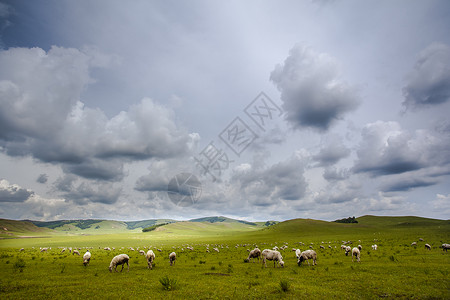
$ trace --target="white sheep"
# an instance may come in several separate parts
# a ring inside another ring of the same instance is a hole
[[[443,251],[446,251],[446,253],[449,248],[450,250],[450,244],[445,243],[443,244],[442,245]]]
[[[359,261],[360,263],[360,250],[356,247],[355,246],[352,250],[352,263],[355,256],[356,258],[358,263]]]
[[[350,246],[346,246],[345,253],[346,256],[348,256],[348,253],[352,250]]]
[[[148,250],[148,252],[146,254],[146,258],[149,270],[150,269],[152,269],[152,264],[155,258],[155,255],[153,251],[152,250]]]
[[[18,251],[21,252],[25,250],[26,249],[22,248]]]
[[[428,243],[424,245],[427,250],[431,250],[431,245],[429,245]]]
[[[117,267],[118,265],[122,265],[121,273],[123,271],[124,265],[125,264],[127,264],[128,270],[129,273],[129,261],[130,257],[126,254],[121,254],[116,256],[111,260],[111,262],[109,268],[109,270],[111,273],[114,267],[114,271],[117,272]]]
[[[277,250],[264,249],[262,252],[263,262],[266,268],[266,260],[269,260],[274,261],[274,268],[277,262],[281,267],[284,267],[284,264],[283,259],[280,252],[276,251]]]
[[[139,254],[141,255],[145,255],[145,251],[141,250],[139,250]]]
[[[298,259],[297,265],[298,263],[299,267],[303,261],[307,261],[308,263],[309,266],[309,259],[312,259],[313,261],[313,266],[318,264],[316,263],[317,257],[317,253],[313,250],[306,250],[301,253]]]
[[[48,248],[41,248],[40,252],[47,252],[48,250]]]
[[[412,244],[411,242],[411,246],[417,246],[417,242],[413,242]]]
[[[295,249],[295,253],[298,260],[302,252],[300,249]]]
[[[111,250],[109,247],[105,247],[104,250],[108,251],[112,251]]]
[[[89,264],[91,258],[91,254],[88,249],[87,251],[83,256],[83,265],[85,266]]]
[[[62,253],[64,253],[66,250],[66,248],[63,248],[61,252]]]
[[[176,257],[176,253],[174,252],[170,253],[169,256],[170,266],[171,266],[175,263]]]
[[[72,253],[74,255],[75,254],[80,255],[79,251],[75,249],[74,249]]]
[[[372,249],[375,250],[377,250],[378,247],[375,243],[373,246],[372,244]]]
[[[212,249],[219,253],[221,251],[216,247]]]
[[[254,258],[258,258],[258,262],[260,260],[261,252],[261,250],[257,248],[254,249],[249,252],[249,257],[248,255],[247,261],[250,261],[251,258],[254,263]]]

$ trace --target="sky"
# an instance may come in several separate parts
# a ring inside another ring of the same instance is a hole
[[[443,0],[352,1],[348,0],[278,1],[204,1],[0,0],[0,218],[46,220],[100,218],[126,221],[158,218],[185,219],[219,215],[251,221],[280,220],[303,218],[330,220],[363,215],[411,215],[442,219],[450,219],[450,2]]]

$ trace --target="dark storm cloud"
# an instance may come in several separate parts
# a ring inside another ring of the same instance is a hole
[[[408,83],[403,89],[403,94],[405,99],[403,103],[406,109],[416,109],[439,104],[450,101],[450,47],[444,44],[434,43],[421,52],[412,72],[410,73]]]
[[[154,174],[150,174],[140,177],[137,181],[135,187],[136,190],[143,192],[148,192],[167,191],[168,187],[169,180],[161,176],[158,176]]]
[[[113,204],[116,203],[122,193],[122,189],[113,185],[112,183],[98,180],[87,180],[72,174],[67,174],[57,179],[53,184],[54,191],[67,201],[73,202],[79,205],[85,205],[91,203]]]
[[[24,202],[30,198],[30,196],[34,195],[34,192],[27,189],[25,189],[17,185],[11,184],[7,181],[3,179],[1,180],[0,181],[0,202],[13,202],[17,203],[20,202]]]
[[[283,109],[286,113],[286,119],[293,127],[298,129],[308,127],[323,130],[327,130],[332,125],[334,121],[342,119],[345,114],[356,109],[359,104],[355,89],[342,80],[338,69],[337,62],[331,57],[323,53],[318,53],[306,46],[297,46],[290,50],[290,54],[282,65],[277,65],[271,74],[270,78],[280,91],[283,104]]]
[[[393,182],[387,183],[383,185],[382,184],[381,190],[384,192],[392,192],[407,191],[411,190],[415,188],[431,186],[437,184],[439,181],[435,178],[428,178],[424,177],[426,178],[405,178],[397,179]]]
[[[130,106],[128,111],[122,111],[109,119],[102,110],[86,107],[80,100],[80,95],[92,80],[89,73],[91,67],[107,64],[108,59],[92,50],[83,52],[79,50],[53,47],[47,52],[39,48],[17,48],[0,51],[0,106],[0,146],[8,155],[17,156],[29,155],[44,162],[62,163],[64,172],[75,174],[88,179],[97,179],[109,181],[117,181],[123,178],[123,163],[136,160],[174,157],[185,155],[188,150],[188,144],[191,140],[187,132],[180,130],[174,122],[173,112],[148,98],[143,98],[140,102]]]
[[[48,175],[46,174],[40,174],[36,180],[38,183],[42,183],[43,184],[47,182],[48,180]]]
[[[444,177],[450,174],[450,137],[448,132],[444,132],[421,130],[410,132],[404,130],[395,122],[383,122],[379,121],[368,125],[362,130],[362,140],[357,152],[358,158],[354,165],[353,172],[358,173],[367,173],[373,177],[382,176],[384,181],[381,185],[381,190],[385,192],[393,192],[408,191],[417,188],[431,186],[436,184],[442,181]]]

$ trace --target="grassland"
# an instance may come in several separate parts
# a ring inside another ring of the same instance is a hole
[[[237,222],[181,222],[167,225],[146,233],[132,231],[106,234],[86,235],[43,234],[41,238],[26,238],[4,239],[0,241],[0,292],[2,299],[35,299],[84,298],[95,299],[114,298],[154,299],[165,298],[220,299],[331,298],[342,297],[346,299],[385,298],[450,299],[450,281],[449,277],[450,255],[438,248],[444,242],[450,242],[450,221],[410,217],[380,217],[366,216],[358,218],[359,224],[343,224],[313,220],[297,219],[284,222],[266,228]],[[285,245],[289,247],[282,252],[286,268],[274,268],[271,262],[264,269],[260,263],[244,262],[248,254],[247,250],[257,245],[262,249]],[[292,248],[308,249],[310,245],[318,252],[318,266],[307,265],[297,266]],[[107,268],[112,257],[122,252],[130,255],[130,272],[110,273]],[[354,263],[340,249],[341,242],[350,240],[362,246],[361,263]],[[148,270],[145,258],[127,247],[139,248],[151,247],[157,253],[153,270]],[[91,247],[92,259],[89,266],[84,267],[80,256],[61,251],[61,247],[79,247],[82,255],[85,251],[84,247]],[[165,290],[159,281],[166,276],[176,282],[173,290]],[[178,252],[175,266],[169,266],[168,254],[173,251]],[[47,253],[39,253],[39,247],[52,247]],[[432,246],[432,251],[424,250],[425,242]],[[110,252],[102,249],[107,246],[116,249]],[[371,247],[375,242],[379,247],[376,252]],[[220,253],[213,251],[213,247],[219,247]],[[410,245],[414,241],[419,242],[416,247]],[[194,251],[186,250],[188,245],[193,247]],[[210,252],[206,252],[208,244]]]

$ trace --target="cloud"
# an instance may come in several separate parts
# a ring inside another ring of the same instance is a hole
[[[403,89],[403,95],[405,99],[403,103],[406,109],[418,109],[443,103],[450,101],[450,46],[440,43],[433,43],[420,53],[415,65],[408,77],[408,83]]]
[[[235,169],[230,180],[230,184],[235,186],[244,199],[248,200],[252,205],[263,206],[269,206],[277,203],[281,200],[287,200],[289,201],[301,199],[305,194],[307,185],[304,175],[305,159],[300,153],[295,153],[292,157],[284,161],[272,165],[263,169],[254,169],[248,164]]]
[[[113,204],[117,202],[122,192],[122,188],[114,186],[113,183],[97,181],[87,181],[79,178],[79,177],[69,174],[57,179],[53,185],[57,192],[67,201],[73,202],[79,205],[85,205],[92,203]]]
[[[6,180],[1,178],[0,183],[0,202],[10,202],[17,203],[24,202],[34,195],[34,192],[28,189],[25,189],[16,184],[11,184]]]
[[[450,212],[450,194],[445,195],[441,194],[436,194],[436,198],[432,201],[432,203],[434,210],[439,212],[443,214],[448,216]]]
[[[341,77],[339,70],[337,61],[326,53],[319,53],[308,47],[302,45],[298,45],[290,50],[290,53],[283,64],[277,65],[270,75],[271,80],[281,92],[281,98],[283,102],[283,109],[286,113],[286,119],[295,129],[306,128],[315,128],[323,131],[328,129],[336,120],[342,119],[345,114],[356,109],[359,103],[359,100],[355,88],[347,84]]]
[[[36,182],[44,184],[45,183],[48,181],[48,175],[46,174],[40,174],[36,180]]]
[[[120,181],[123,177],[123,162],[157,158],[163,159],[186,155],[198,138],[175,125],[173,112],[149,98],[144,98],[139,102],[130,106],[127,111],[122,111],[109,119],[102,110],[87,107],[80,99],[84,90],[95,81],[90,76],[90,71],[93,67],[106,66],[112,61],[92,48],[86,48],[86,52],[75,49],[53,47],[47,52],[39,48],[14,48],[0,52],[0,104],[3,108],[0,112],[0,146],[8,155],[15,156],[31,155],[41,161],[62,164],[64,172],[78,175],[85,178],[109,181]]]
[[[312,157],[316,161],[317,161],[319,166],[328,166],[336,164],[340,160],[350,155],[350,150],[342,143],[342,138],[336,135],[329,135],[323,143],[322,147],[318,153]]]
[[[402,129],[397,122],[388,122],[376,121],[378,122],[367,124],[362,131],[362,139],[357,151],[357,159],[353,167],[352,172],[357,174],[366,173],[373,177],[383,176],[380,187],[383,192],[393,192],[408,191],[415,188],[431,186],[440,182],[444,176],[450,175],[450,137],[448,132],[442,131],[416,130],[412,132]]]
[[[358,158],[353,169],[357,173],[367,172],[373,175],[377,175],[398,174],[419,169],[424,165],[423,157],[426,146],[426,142],[416,138],[408,132],[403,132],[398,122],[388,122],[376,121],[378,122],[367,124],[362,131],[362,140],[357,152]]]

